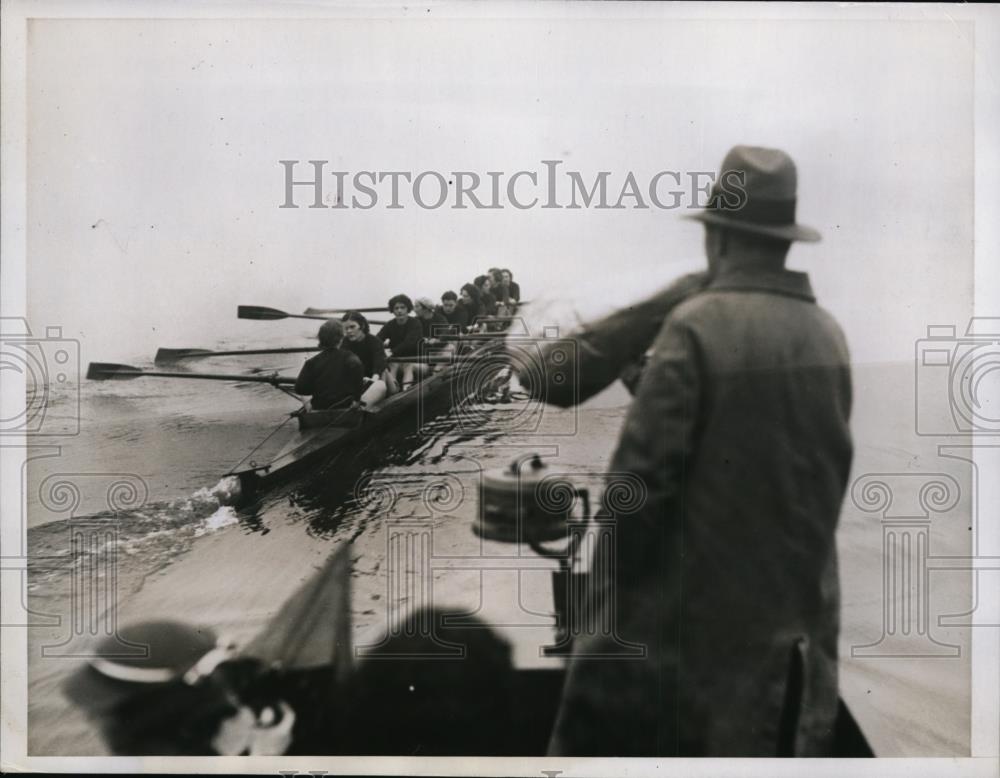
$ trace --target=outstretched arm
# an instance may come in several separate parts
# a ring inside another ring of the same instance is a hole
[[[565,340],[554,341],[552,346],[540,342],[542,364],[518,376],[520,381],[532,394],[560,407],[567,407],[586,400],[606,388],[617,379],[629,364],[640,359],[649,348],[664,322],[676,306],[706,287],[710,276],[705,272],[684,275],[666,288],[647,299],[616,312],[596,322],[586,324],[581,332],[569,334],[576,343],[567,363]]]

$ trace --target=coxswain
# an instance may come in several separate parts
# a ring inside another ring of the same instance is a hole
[[[370,326],[365,316],[358,311],[349,311],[342,316],[345,337],[341,346],[359,358],[362,364],[366,383],[369,382],[361,397],[361,401],[365,406],[370,406],[378,402],[388,394],[387,367],[384,348],[381,341],[370,333]]]
[[[360,359],[351,352],[340,348],[344,335],[344,327],[340,321],[330,320],[321,325],[317,335],[322,351],[305,362],[293,388],[298,395],[311,395],[311,410],[325,410],[348,407],[360,399],[363,391],[364,368]]]
[[[397,294],[388,301],[388,309],[394,318],[381,327],[376,337],[389,349],[393,357],[416,357],[419,353],[421,339],[423,338],[423,329],[419,320],[409,315],[414,306],[411,300],[406,294]],[[414,382],[415,372],[415,362],[394,362],[389,372],[393,379],[403,387]]]

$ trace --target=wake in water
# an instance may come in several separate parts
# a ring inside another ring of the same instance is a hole
[[[186,552],[195,539],[237,523],[238,518],[233,509],[221,505],[211,489],[201,489],[187,498],[159,503],[149,503],[138,509],[112,512],[108,511],[48,523],[28,530],[28,593],[35,598],[59,598],[67,596],[68,575],[87,571],[101,579],[114,574],[119,596],[125,596],[140,586],[143,579],[151,573],[161,569]]]
[[[220,506],[234,506],[238,504],[242,497],[242,490],[239,478],[236,476],[225,476],[216,484],[212,487],[199,490],[195,495],[207,499],[215,499]]]

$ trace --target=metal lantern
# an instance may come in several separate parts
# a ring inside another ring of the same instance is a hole
[[[587,499],[586,490],[578,489],[565,479],[551,474],[547,466],[537,453],[514,460],[506,469],[488,472],[483,475],[480,493],[482,512],[481,522],[474,526],[476,533],[485,538],[503,542],[536,544],[567,538],[567,523],[573,520],[573,510],[578,498]]]

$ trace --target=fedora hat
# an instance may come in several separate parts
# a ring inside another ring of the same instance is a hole
[[[69,677],[63,687],[64,694],[73,702],[92,713],[100,714],[110,710],[132,697],[179,683],[193,684],[211,672],[230,652],[221,648],[214,632],[208,628],[171,621],[150,621],[125,626],[115,635],[107,637],[96,646],[92,657]],[[131,649],[126,656],[123,645]]]
[[[781,150],[740,145],[730,150],[723,161],[720,174],[713,186],[707,207],[698,213],[686,215],[687,218],[730,230],[784,240],[814,242],[820,240],[820,234],[813,228],[795,222],[797,174],[795,165],[790,156]]]

